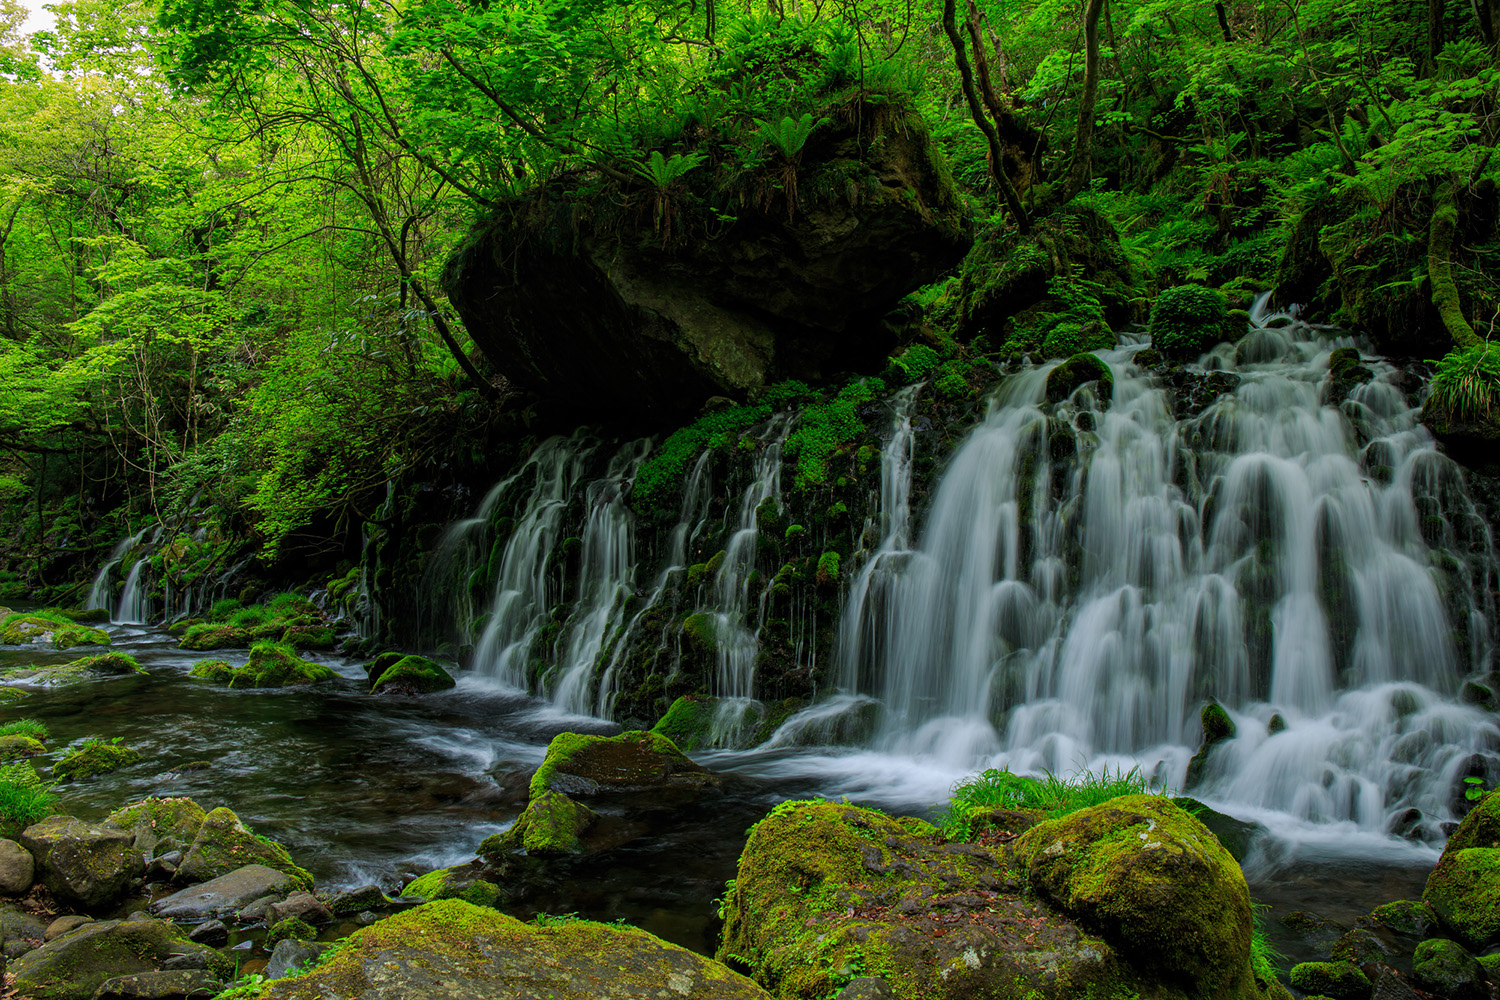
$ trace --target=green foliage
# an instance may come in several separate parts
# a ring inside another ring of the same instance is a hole
[[[48,786],[43,785],[30,764],[23,762],[0,768],[0,835],[13,840],[27,827],[52,814],[58,800]]]
[[[774,124],[758,118],[754,120],[762,137],[772,145],[785,160],[792,161],[798,158],[807,140],[823,121],[816,119],[812,113],[805,113],[799,118],[787,116]]]
[[[1462,422],[1478,422],[1492,419],[1492,414],[1500,410],[1500,347],[1485,343],[1452,351],[1439,361],[1429,387],[1428,410],[1444,419]]]
[[[1183,285],[1164,290],[1153,304],[1148,330],[1152,339],[1152,346],[1165,356],[1191,361],[1212,345],[1231,336],[1232,328],[1225,296],[1217,290],[1195,285]]]
[[[688,467],[706,447],[726,444],[734,436],[769,417],[771,408],[768,404],[735,407],[705,415],[694,423],[673,433],[642,466],[632,488],[630,503],[637,514],[650,519],[664,520],[676,513],[675,508]]]
[[[705,158],[703,154],[694,152],[685,154],[675,153],[667,160],[659,150],[653,150],[647,160],[632,165],[632,169],[649,182],[659,191],[664,191],[679,179],[701,164]]]
[[[827,478],[829,464],[835,454],[848,446],[867,429],[858,412],[864,405],[884,394],[886,386],[879,378],[864,378],[848,383],[831,398],[808,406],[802,412],[801,421],[786,441],[785,454],[797,463],[796,488],[804,490],[825,484]]]
[[[994,808],[1038,811],[1051,820],[1122,796],[1143,794],[1148,791],[1148,782],[1139,767],[1112,771],[1106,766],[1099,774],[1084,769],[1068,777],[1060,777],[1049,771],[1039,778],[1021,776],[1005,770],[989,769],[961,781],[954,786],[950,800],[938,823],[944,835],[950,839],[968,839],[970,828],[970,812],[983,808]]]
[[[45,724],[33,718],[22,718],[0,725],[0,737],[15,735],[21,735],[45,743],[49,736],[49,730]]]

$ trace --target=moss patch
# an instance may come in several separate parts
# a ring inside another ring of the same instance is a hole
[[[93,742],[66,756],[52,767],[53,777],[62,782],[84,779],[111,772],[141,761],[141,753],[131,748],[113,743]]]
[[[220,807],[207,814],[200,826],[180,868],[180,878],[190,882],[207,881],[229,873],[247,865],[258,864],[286,874],[295,880],[298,888],[312,891],[313,879],[309,873],[295,864],[286,848],[280,844],[255,834],[229,809]]]
[[[196,679],[223,684],[228,684],[233,676],[235,668],[225,660],[200,660],[190,670],[188,676]]]
[[[111,641],[107,632],[102,629],[76,625],[59,628],[53,635],[53,645],[60,650],[66,650],[79,646],[90,645],[109,646]]]
[[[655,732],[631,731],[610,738],[563,732],[553,739],[542,764],[531,778],[528,792],[533,800],[552,789],[571,794],[589,793],[608,788],[618,789],[670,785],[702,787],[717,785],[720,779],[685,756],[667,737]]]
[[[1046,384],[1046,397],[1049,403],[1056,403],[1069,397],[1080,387],[1089,383],[1097,383],[1098,389],[1096,394],[1103,405],[1107,406],[1113,396],[1113,375],[1107,364],[1093,353],[1077,353],[1049,372]]]
[[[18,734],[0,736],[0,762],[11,762],[45,753],[46,749],[43,743],[29,736]]]
[[[665,737],[681,750],[691,752],[707,745],[710,736],[713,716],[713,700],[695,696],[684,696],[676,699],[668,710],[651,729],[652,733]]]
[[[385,692],[392,693],[421,694],[456,687],[456,681],[438,663],[420,656],[410,655],[401,658],[389,666],[373,679],[371,693]]]
[[[499,899],[499,887],[489,881],[463,876],[458,868],[448,868],[434,871],[419,877],[403,889],[401,896],[422,898],[429,901],[448,900],[459,900],[475,906],[492,907]]]
[[[1218,342],[1230,339],[1234,333],[1225,296],[1218,290],[1196,285],[1183,285],[1165,289],[1153,303],[1148,327],[1152,347],[1168,358],[1191,361]]]
[[[271,688],[315,683],[334,679],[339,675],[329,667],[300,659],[293,650],[275,643],[262,641],[252,647],[246,666],[235,670],[229,682],[230,688]]]
[[[579,851],[581,837],[595,821],[597,817],[591,810],[560,792],[549,791],[531,801],[516,822],[501,837],[501,845],[511,848],[522,848],[529,854],[543,856],[573,853]]]

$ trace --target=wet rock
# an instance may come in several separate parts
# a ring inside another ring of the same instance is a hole
[[[25,912],[12,905],[0,906],[0,951],[6,958],[15,958],[37,947],[42,942],[47,924],[35,916]]]
[[[419,997],[441,997],[445,1000],[596,1000],[654,1000],[659,997],[690,997],[694,1000],[769,1000],[769,993],[722,965],[636,929],[581,921],[539,927],[457,900],[446,900],[397,915],[352,934],[338,954],[308,974],[269,982],[261,1000],[319,996],[357,996],[364,1000],[407,1000]]]
[[[1209,760],[1215,748],[1236,736],[1235,724],[1224,709],[1216,701],[1210,701],[1201,708],[1200,719],[1202,738],[1199,748],[1190,760],[1184,786],[1190,790],[1197,786],[1207,777]]]
[[[593,811],[558,791],[548,791],[531,801],[521,815],[507,831],[487,839],[478,849],[479,855],[487,855],[499,850],[525,850],[529,855],[545,856],[575,853],[581,849],[581,838],[597,819]]]
[[[1389,966],[1381,965],[1376,970],[1374,987],[1370,1000],[1429,1000],[1426,994],[1421,993],[1397,970]]]
[[[273,949],[264,974],[267,979],[275,980],[299,973],[303,968],[316,961],[322,954],[324,947],[315,943],[288,938],[278,942]]]
[[[298,891],[290,894],[284,902],[274,904],[269,907],[265,919],[268,924],[277,924],[288,919],[299,919],[313,925],[325,925],[333,922],[334,914],[330,908],[312,894],[305,891]]]
[[[294,880],[286,874],[260,865],[248,865],[226,875],[182,890],[151,904],[151,911],[158,916],[177,921],[194,922],[230,916],[263,897],[274,897],[266,904],[282,898],[296,887]]]
[[[1377,906],[1367,917],[1361,918],[1360,924],[1382,927],[1392,932],[1410,937],[1425,938],[1437,922],[1437,915],[1428,904],[1419,900],[1399,900]]]
[[[1108,365],[1095,354],[1086,352],[1074,355],[1053,369],[1048,375],[1045,388],[1047,401],[1054,404],[1069,397],[1082,386],[1092,383],[1097,387],[1095,393],[1100,403],[1100,408],[1107,408],[1112,397],[1114,380]]]
[[[112,772],[141,761],[141,754],[132,748],[115,743],[100,741],[93,741],[85,744],[77,750],[64,757],[51,768],[54,778],[60,782],[82,780]]]
[[[193,882],[214,879],[249,865],[259,865],[283,872],[291,878],[296,888],[309,890],[313,888],[312,876],[294,863],[286,848],[275,842],[255,835],[231,810],[221,807],[210,812],[203,820],[178,872],[180,881]]]
[[[1324,995],[1339,1000],[1366,1000],[1371,996],[1373,984],[1360,968],[1348,962],[1310,962],[1293,966],[1288,979],[1294,988],[1308,994]]]
[[[213,947],[220,947],[228,942],[228,930],[225,924],[219,920],[209,920],[191,928],[188,933],[189,939],[198,943]]]
[[[176,956],[199,956],[208,968],[223,978],[233,972],[230,963],[216,952],[188,940],[183,932],[164,920],[108,921],[92,922],[23,956],[11,965],[19,991],[34,1000],[90,1000],[101,985],[111,979],[159,970],[167,960]]]
[[[530,799],[537,799],[551,789],[573,797],[584,797],[605,792],[640,792],[697,794],[720,786],[722,778],[690,760],[668,739],[652,732],[632,731],[611,737],[564,733],[551,740],[543,763],[533,775],[529,785]]]
[[[1395,949],[1370,930],[1363,928],[1355,928],[1347,933],[1336,942],[1331,949],[1330,956],[1334,961],[1345,961],[1361,966],[1389,959]]]
[[[94,995],[93,1000],[211,1000],[224,990],[224,985],[221,979],[205,971],[158,971],[118,977],[105,981]]]
[[[35,862],[30,852],[17,842],[6,839],[0,839],[0,896],[18,896],[29,890],[35,880]]]
[[[148,797],[110,813],[105,822],[132,833],[134,846],[146,856],[158,853],[158,848],[165,843],[187,845],[192,843],[208,814],[190,798],[182,797],[168,798]],[[173,863],[181,863],[180,855]]]
[[[73,817],[55,815],[29,827],[21,834],[21,843],[35,858],[41,880],[57,899],[87,910],[99,910],[120,899],[134,879],[142,874],[141,860],[134,850],[131,836],[115,828],[91,824]]]
[[[32,737],[21,734],[13,734],[0,737],[0,762],[10,762],[41,755],[47,751],[44,744]]]
[[[379,910],[389,905],[389,901],[380,886],[372,884],[340,892],[329,900],[328,905],[334,914],[341,915],[361,912],[367,910]]]
[[[850,981],[836,996],[834,1000],[896,1000],[896,996],[887,983],[882,979],[874,977],[861,977]]]
[[[498,900],[500,893],[499,887],[481,876],[484,870],[482,865],[472,864],[436,870],[419,877],[404,888],[400,896],[406,900],[418,899],[427,901],[460,899],[477,906],[493,906]]]
[[[391,664],[372,678],[371,693],[389,693],[415,695],[453,688],[457,684],[452,677],[442,666],[427,658],[409,654]]]
[[[1171,799],[1177,805],[1190,813],[1207,827],[1238,863],[1243,863],[1256,842],[1269,832],[1259,823],[1241,820],[1214,810],[1195,799],[1183,797]]]
[[[68,933],[73,930],[88,923],[92,922],[92,918],[82,915],[65,915],[57,918],[48,925],[43,936],[43,942],[49,942]]]
[[[236,920],[241,924],[265,922],[270,912],[270,908],[282,899],[283,895],[270,895],[255,899],[236,914]]]
[[[1486,975],[1478,962],[1458,943],[1445,939],[1430,939],[1418,945],[1413,956],[1413,978],[1418,985],[1447,1000],[1489,1000],[1490,992],[1486,984]]]

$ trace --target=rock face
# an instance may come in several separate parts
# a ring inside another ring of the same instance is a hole
[[[645,185],[588,201],[595,207],[585,216],[577,212],[580,193],[559,182],[527,202],[508,204],[474,231],[449,262],[443,284],[477,346],[513,383],[578,406],[664,413],[692,411],[709,395],[735,396],[786,377],[815,381],[831,370],[878,366],[895,339],[876,332],[878,320],[908,292],[932,280],[961,258],[968,244],[952,182],[920,120],[892,104],[824,123],[807,141],[797,166],[771,165],[753,170],[722,164],[742,196],[714,205],[706,166],[665,192]],[[795,209],[776,195],[789,173],[795,178]],[[675,219],[663,227],[657,207],[671,204]],[[701,179],[701,195],[686,187]]]
[[[90,1000],[105,981],[156,971],[175,957],[186,956],[221,978],[233,972],[230,962],[213,950],[189,941],[183,932],[165,920],[142,919],[126,921],[108,920],[88,924],[21,957],[10,966],[21,994],[34,1000]]]
[[[718,957],[748,965],[754,978],[783,998],[827,997],[855,979],[879,978],[899,1000],[978,997],[1053,998],[1128,996],[1222,1000],[1282,995],[1274,985],[1260,986],[1249,968],[1249,892],[1231,859],[1227,865],[1239,882],[1212,864],[1190,888],[1219,903],[1230,903],[1231,914],[1211,916],[1228,927],[1207,932],[1226,952],[1206,957],[1195,947],[1205,931],[1198,927],[1189,943],[1148,931],[1162,926],[1158,913],[1107,916],[1096,907],[1076,906],[1077,912],[1060,912],[1026,890],[1026,851],[944,842],[927,823],[828,802],[785,803],[753,829],[724,905],[725,926]],[[1135,813],[1143,808],[1133,804],[1118,818],[1099,814],[1100,807],[1076,815],[1097,814],[1065,829],[1050,821],[1023,835],[1042,851],[1070,838],[1069,830],[1109,829],[1100,836],[1136,837]],[[1164,899],[1158,865],[1126,865],[1106,877],[1114,890],[1133,900]],[[1085,862],[1088,854],[1066,848],[1049,854],[1033,880],[1044,887],[1067,883],[1059,858]],[[1162,816],[1200,836],[1187,815],[1160,799]],[[1182,957],[1191,962],[1189,971],[1168,967]],[[1227,859],[1205,830],[1200,835]]]
[[[121,897],[133,879],[143,874],[141,860],[134,850],[131,836],[117,829],[90,824],[72,817],[54,815],[28,828],[21,834],[21,843],[35,859],[41,880],[58,899],[88,910],[101,910]]]
[[[717,963],[635,929],[580,921],[538,927],[455,899],[421,906],[353,934],[339,954],[311,973],[269,983],[261,1000],[329,1000],[357,996],[365,1000],[488,1000],[502,996],[511,1000],[643,1000],[661,997],[690,997],[694,1000],[769,1000],[769,994],[745,978]]]

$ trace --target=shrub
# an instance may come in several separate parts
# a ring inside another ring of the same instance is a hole
[[[1491,418],[1500,406],[1500,346],[1483,343],[1450,352],[1437,364],[1435,373],[1430,383],[1426,410],[1431,415],[1452,421],[1472,423]]]

